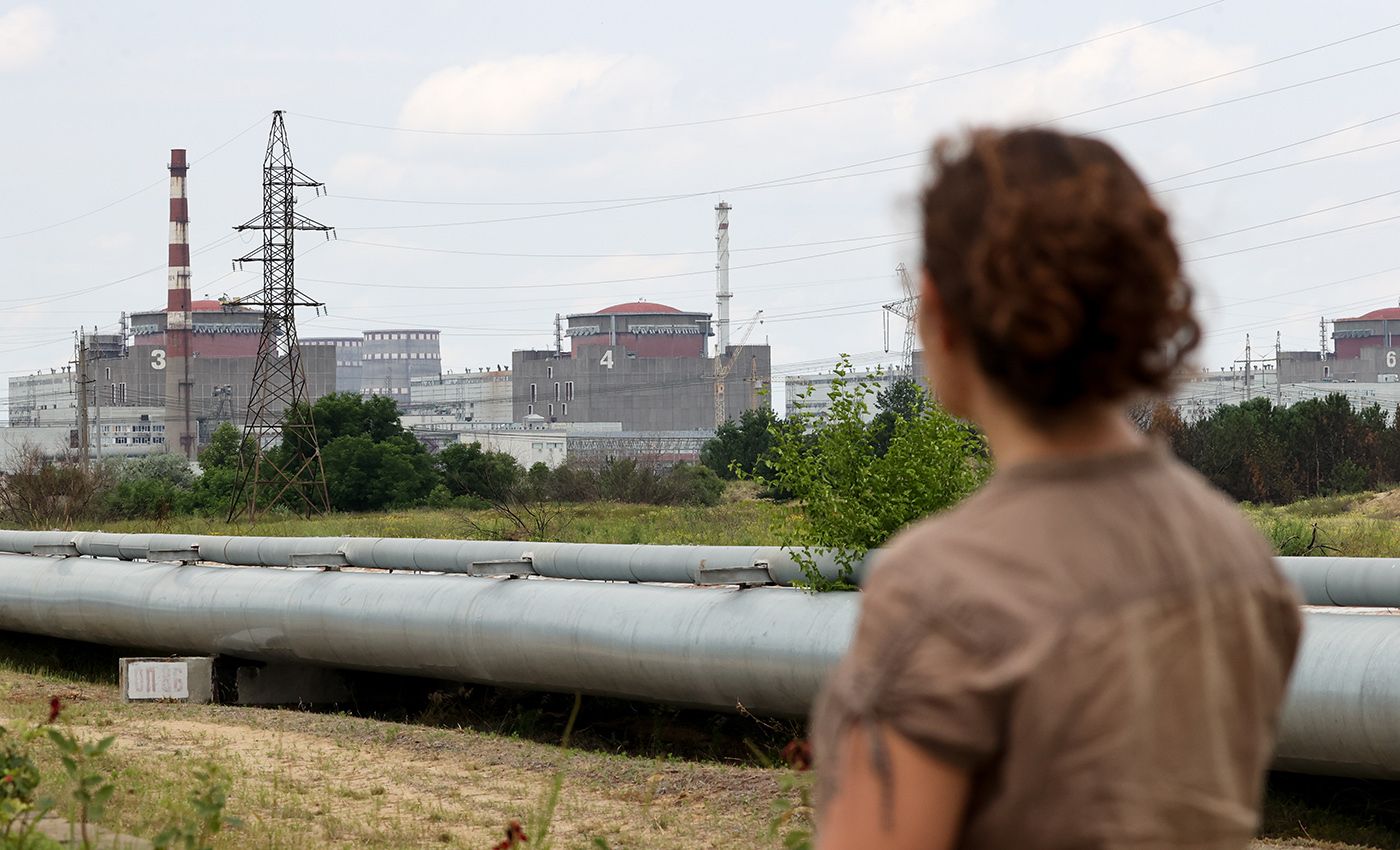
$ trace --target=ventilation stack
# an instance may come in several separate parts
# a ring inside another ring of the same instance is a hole
[[[716,218],[717,262],[717,297],[718,349],[716,356],[724,355],[730,345],[730,301],[732,297],[729,284],[729,213],[731,206],[722,200],[715,208]]]
[[[165,438],[167,451],[181,454],[188,460],[195,460],[196,439],[192,412],[192,382],[190,372],[190,361],[192,353],[192,332],[190,252],[188,236],[188,208],[186,192],[187,159],[185,149],[172,149],[170,153],[170,226],[168,268],[168,292],[164,357],[155,359],[154,366],[165,369]]]

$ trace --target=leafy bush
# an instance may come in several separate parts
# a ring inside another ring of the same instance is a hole
[[[521,477],[523,471],[513,457],[504,453],[483,450],[480,443],[469,444],[457,443],[443,449],[436,455],[436,463],[448,491],[454,496],[466,496],[487,502],[504,497]]]
[[[773,444],[772,427],[777,421],[776,415],[768,406],[745,411],[738,421],[730,420],[719,427],[714,438],[706,442],[701,451],[699,462],[713,471],[722,479],[732,480],[741,475],[752,476],[770,452]]]
[[[33,528],[69,527],[75,521],[88,517],[100,501],[102,493],[109,481],[109,474],[105,467],[89,467],[72,456],[50,458],[35,446],[20,448],[12,462],[12,471],[0,480],[0,510],[6,522]]]
[[[984,443],[975,432],[926,399],[904,412],[895,411],[887,424],[870,423],[870,397],[876,394],[876,385],[868,380],[850,381],[851,361],[844,356],[836,368],[837,379],[831,383],[828,412],[818,419],[807,413],[794,416],[792,428],[774,426],[771,471],[753,476],[768,487],[792,493],[803,505],[797,521],[776,529],[807,576],[807,585],[814,590],[849,589],[848,579],[854,564],[908,523],[953,505],[979,486],[991,470]],[[832,582],[817,570],[813,553],[831,553],[842,571],[840,577]]]

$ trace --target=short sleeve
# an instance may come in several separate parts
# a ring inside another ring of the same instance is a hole
[[[1028,674],[1034,637],[1025,616],[993,583],[979,581],[974,552],[959,558],[951,546],[940,546],[937,568],[907,544],[892,549],[868,579],[862,592],[861,615],[851,648],[831,678],[814,723],[814,736],[818,741],[818,758],[835,755],[837,737],[851,724],[863,723],[890,728],[942,761],[970,770],[990,761],[1002,747],[1010,703]],[[879,763],[881,753],[871,753]]]

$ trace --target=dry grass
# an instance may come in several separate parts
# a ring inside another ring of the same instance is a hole
[[[737,545],[775,545],[780,542],[774,530],[794,508],[740,497],[713,507],[683,506],[666,507],[611,503],[588,503],[569,506],[566,517],[554,539],[564,542],[595,543],[635,543],[693,545],[722,542]],[[275,515],[264,517],[256,523],[229,524],[215,518],[186,516],[155,520],[135,520],[77,524],[77,528],[124,533],[150,532],[284,536],[333,536],[414,537],[449,539],[473,539],[477,528],[493,526],[495,517],[489,512],[467,512],[455,510],[415,509],[365,514],[336,514],[312,519]]]
[[[212,759],[235,777],[228,811],[244,823],[221,840],[218,847],[299,848],[490,848],[510,819],[528,819],[558,769],[564,773],[563,797],[553,825],[557,848],[591,847],[594,838],[604,838],[615,848],[716,848],[736,846],[736,837],[764,833],[769,808],[778,791],[779,773],[762,768],[561,750],[556,746],[472,731],[424,728],[348,716],[250,708],[119,703],[115,687],[0,670],[4,720],[43,717],[50,694],[60,693],[69,704],[65,719],[84,737],[117,736],[110,758],[124,790],[111,805],[107,826],[132,834],[153,835],[184,795],[192,765]],[[766,837],[751,846],[767,846]]]

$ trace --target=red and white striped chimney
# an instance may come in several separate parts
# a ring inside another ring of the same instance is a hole
[[[187,159],[185,149],[171,149],[169,166],[170,178],[168,277],[168,296],[164,355],[154,359],[153,366],[166,369],[166,446],[168,451],[181,453],[191,460],[195,457],[195,437],[191,411],[192,394],[189,359],[192,353],[192,334],[190,250],[188,235],[188,204],[186,192]]]

